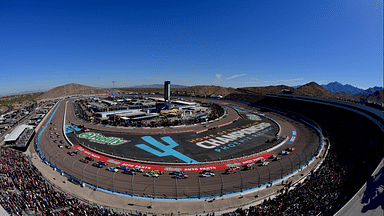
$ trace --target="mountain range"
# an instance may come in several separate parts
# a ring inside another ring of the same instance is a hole
[[[324,85],[320,85],[329,91],[333,93],[342,93],[340,92],[346,93],[352,96],[357,96],[370,94],[376,91],[384,89],[381,87],[377,87],[379,86],[372,87],[365,90],[351,85],[347,84],[344,85],[338,82],[331,82],[331,83]]]

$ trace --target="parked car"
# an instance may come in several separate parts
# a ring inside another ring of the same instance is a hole
[[[63,145],[59,144],[58,145],[59,148],[63,148]]]
[[[65,148],[70,149],[71,147],[72,146],[66,145],[65,144]]]
[[[74,156],[76,154],[72,153],[74,152],[68,151],[68,153],[70,156]]]

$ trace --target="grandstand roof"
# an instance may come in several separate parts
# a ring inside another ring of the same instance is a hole
[[[7,136],[4,141],[7,142],[12,141],[16,141],[19,137],[24,131],[27,128],[32,129],[33,127],[26,125],[20,125]]]

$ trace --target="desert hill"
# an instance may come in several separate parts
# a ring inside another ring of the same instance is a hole
[[[238,91],[237,90],[233,88],[229,88],[218,86],[209,86],[197,85],[199,86],[194,86],[183,88],[178,89],[171,92],[175,92],[177,95],[177,92],[181,93],[184,92],[189,95],[189,94],[205,96],[217,95],[226,96],[232,93],[238,93]]]
[[[109,89],[99,88],[81,85],[79,84],[71,83],[69,84],[68,84],[56,87],[42,94],[38,99],[39,100],[44,100],[49,99],[60,98],[70,96],[82,95],[97,94],[103,94],[116,93],[119,91],[114,89]]]
[[[356,99],[364,98],[368,100],[369,101],[379,102],[383,102],[384,100],[384,90],[382,89],[383,90],[378,90],[370,94],[366,95],[356,96]]]

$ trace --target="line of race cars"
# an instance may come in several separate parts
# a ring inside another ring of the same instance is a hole
[[[133,175],[135,175],[139,172],[144,174],[145,170],[138,168],[130,168],[122,166],[117,167],[108,167],[107,170],[113,172],[119,172],[119,170],[122,170],[122,173]],[[152,170],[145,173],[145,176],[157,178],[165,173],[162,171],[156,170]],[[178,179],[185,179],[189,177],[183,172],[177,171],[173,172],[169,174]],[[238,172],[241,168],[240,166],[234,166],[236,167],[231,167],[225,170],[224,174],[233,174]],[[205,170],[200,173],[202,177],[214,177],[215,175],[214,171],[210,170]],[[98,168],[103,168],[104,166],[108,166],[108,163],[102,161],[97,162],[92,164],[92,165]],[[243,165],[243,170],[249,170],[254,169],[255,163],[251,163]],[[295,150],[294,148],[288,148],[278,154],[283,155],[287,155],[291,152]],[[91,157],[88,156],[83,159],[79,160],[84,163],[88,163],[95,160]],[[258,160],[260,166],[266,166],[270,163],[266,159]],[[277,161],[282,158],[276,155],[272,155],[272,156],[268,158],[273,160],[271,161]],[[72,152],[67,153],[72,156],[80,153],[76,150]],[[70,146],[66,146],[66,148],[70,148]]]

